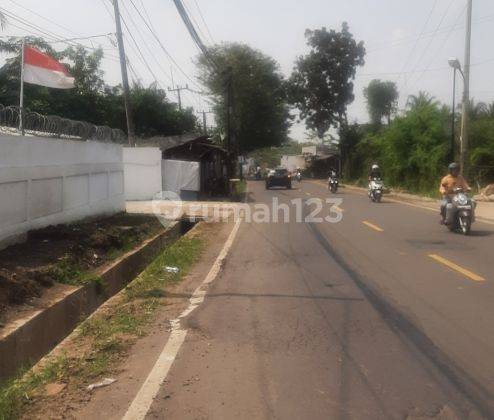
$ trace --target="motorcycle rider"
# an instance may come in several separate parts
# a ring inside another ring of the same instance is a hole
[[[368,180],[370,181],[375,178],[380,180],[381,178],[381,172],[380,168],[377,164],[373,164],[371,167],[371,171],[370,169]]]
[[[334,167],[330,167],[329,170],[329,178],[337,178],[337,172],[335,168]]]
[[[447,224],[448,217],[446,211],[448,203],[450,203],[454,194],[455,189],[460,188],[465,192],[471,189],[466,181],[460,173],[460,167],[455,161],[448,166],[448,170],[449,174],[442,178],[439,191],[443,197],[440,210],[441,218],[441,224]]]
[[[378,164],[374,163],[371,167],[368,178],[369,183],[368,186],[368,193],[370,197],[371,191],[371,181],[374,179],[381,180],[381,172],[380,168]]]

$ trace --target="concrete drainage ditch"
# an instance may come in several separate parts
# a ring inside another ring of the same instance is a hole
[[[187,232],[195,225],[194,221],[185,219],[173,223],[163,232],[146,241],[102,270],[99,275],[102,280],[104,287],[98,282],[91,283],[71,291],[57,299],[44,309],[39,310],[3,329],[0,335],[0,380],[4,380],[16,374],[20,369],[32,366],[70,334],[79,323],[90,315],[105,302],[121,290],[130,282],[166,247],[170,245]]]

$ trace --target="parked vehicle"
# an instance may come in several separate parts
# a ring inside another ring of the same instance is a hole
[[[368,195],[372,202],[376,202],[377,203],[381,202],[382,196],[383,196],[384,186],[383,181],[379,178],[372,178],[369,185],[369,190]]]
[[[337,177],[335,176],[330,176],[328,180],[328,188],[333,194],[338,192],[337,191],[339,186],[339,181]]]
[[[451,200],[451,202],[446,205],[446,224],[450,231],[460,233],[467,235],[470,233],[472,224],[475,220],[475,213],[476,203],[461,187],[454,190],[455,193]]]
[[[276,168],[275,170],[271,170],[268,174],[266,181],[266,190],[276,186],[279,187],[284,187],[288,189],[292,189],[291,177],[287,169],[283,168]]]

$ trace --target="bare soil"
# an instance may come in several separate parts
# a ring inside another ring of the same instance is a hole
[[[21,418],[27,420],[64,419],[71,420],[109,418],[121,418],[129,402],[138,391],[146,375],[152,368],[169,336],[169,320],[176,318],[189,304],[190,296],[207,274],[220,251],[232,228],[231,224],[223,223],[200,223],[186,235],[190,238],[200,237],[204,241],[203,250],[189,272],[177,283],[167,283],[164,287],[164,297],[160,298],[160,304],[147,325],[143,325],[139,335],[118,336],[121,349],[105,372],[93,378],[84,378],[75,367],[69,376],[57,382],[42,387],[37,394],[31,396],[30,402]],[[54,356],[62,354],[70,360],[90,353],[94,345],[91,337],[85,336],[75,331],[52,352]],[[93,317],[102,317],[111,320],[122,305],[124,290],[109,300],[96,311]],[[92,392],[87,390],[87,384],[101,381],[105,377],[117,379],[111,386],[96,389]]]
[[[26,242],[6,248],[0,252],[0,329],[4,324],[8,312],[43,296],[52,286],[61,284],[78,285],[90,280],[93,272],[146,239],[158,233],[163,228],[157,219],[151,216],[121,214],[74,224],[53,226],[30,232]]]

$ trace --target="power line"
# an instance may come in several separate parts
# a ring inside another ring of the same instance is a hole
[[[214,44],[216,43],[205,20],[200,8],[197,0],[194,0],[194,2],[199,13],[201,19],[212,42]]]
[[[69,28],[62,25],[56,22],[27,7],[14,0],[7,0],[9,1],[13,4],[44,20],[45,21],[50,23],[65,31],[77,36],[81,39],[89,39],[93,37],[85,37]],[[74,38],[72,39],[76,40],[79,38]]]
[[[218,71],[218,66],[214,59],[210,54],[209,51],[202,41],[190,19],[187,13],[181,0],[173,0],[178,11],[185,25],[189,32],[189,33],[199,49],[204,55],[209,62],[216,71]]]
[[[129,0],[134,8],[135,9],[146,26],[158,43],[160,47],[167,56],[179,70],[189,81],[198,87],[200,86],[182,69],[173,57],[168,51],[165,47],[161,41],[142,14],[135,4],[134,0]]]
[[[415,51],[420,39],[425,31],[429,23],[433,13],[437,5],[438,0],[434,0],[434,2],[426,20],[422,28],[419,36],[416,40],[408,57],[405,63],[402,68],[402,72],[406,69]]]
[[[185,1],[182,2],[182,3],[185,9],[192,20],[195,26],[198,30],[201,36],[204,38],[204,35],[202,31],[196,21],[193,14],[192,14],[190,9]]]
[[[428,51],[432,44],[432,43],[437,35],[437,33],[441,27],[441,26],[449,12],[451,8],[455,2],[455,0],[452,0],[449,4],[447,8],[441,18],[434,32],[434,34],[427,46],[428,47],[424,48],[423,52],[419,58],[414,68],[412,69],[416,70]]]
[[[126,22],[126,21],[120,13],[120,17],[122,21],[122,22],[127,30],[127,32],[134,44],[136,48],[138,55],[154,79],[157,84],[159,85],[159,83],[156,76],[142,53],[138,43],[137,43]]]
[[[397,39],[390,43],[384,42],[379,43],[378,46],[374,47],[370,46],[366,51],[367,54],[371,54],[386,49],[397,47],[404,44],[413,43],[418,40],[422,40],[425,39],[446,33],[451,30],[455,31],[463,29],[467,26],[463,23],[461,24],[456,24],[444,26],[436,32],[435,30],[426,32],[423,33],[421,37],[417,37],[417,35],[413,35],[404,37]],[[492,15],[487,15],[474,20],[473,21],[474,24],[482,24],[490,22],[494,19],[494,14]]]
[[[444,46],[448,40],[451,36],[453,30],[450,30],[437,50],[435,54],[433,54],[425,70],[420,73],[415,82],[413,86],[414,88],[418,82],[422,77],[427,69],[429,69],[432,64],[437,57],[439,53],[444,47]],[[463,15],[465,13],[466,7],[466,5],[461,11],[457,17],[455,23],[457,23]]]
[[[139,36],[143,42],[143,44],[150,55],[153,59],[156,64],[163,74],[170,81],[170,77],[164,69],[161,64],[156,57],[156,54],[152,52],[145,38],[139,29],[138,25],[135,22],[130,12],[124,2],[123,1],[123,6],[131,23]]]
[[[25,27],[20,27],[10,22],[10,25],[27,32],[34,31],[41,35],[43,37],[47,37],[53,40],[53,44],[58,42],[73,46],[81,46],[85,48],[93,51],[98,50],[98,48],[90,47],[83,44],[74,42],[69,39],[65,39],[61,36],[53,32],[43,28],[5,9],[0,7],[0,9],[4,15],[13,20],[24,26]]]

